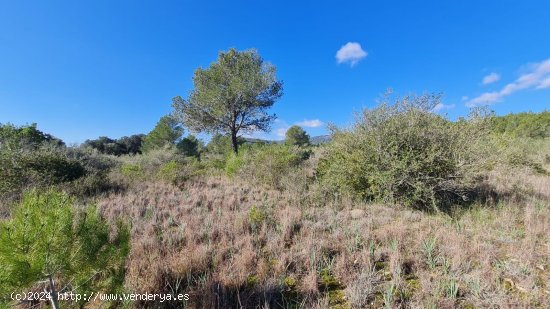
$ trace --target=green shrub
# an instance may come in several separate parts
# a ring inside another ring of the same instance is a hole
[[[117,159],[122,162],[119,172],[120,171],[124,179],[132,181],[137,179],[141,181],[146,180],[160,180],[169,183],[176,184],[189,179],[192,177],[202,174],[203,168],[203,164],[195,157],[184,157],[179,153],[175,147],[167,147],[163,149],[154,149],[142,155],[130,156],[123,156]]]
[[[110,169],[116,166],[116,161],[110,156],[100,154],[97,150],[84,147],[65,147],[64,143],[48,134],[38,131],[35,125],[18,127],[9,124],[0,126],[0,216],[9,215],[9,210],[12,204],[20,199],[23,191],[30,188],[43,188],[53,186],[76,194],[80,197],[88,197],[110,190],[116,187],[106,176]]]
[[[204,149],[200,154],[201,161],[209,168],[215,172],[222,171],[225,169],[226,165],[228,159],[230,159],[233,152],[231,144],[231,137],[226,135],[214,134]],[[238,139],[239,147],[240,152],[246,147],[244,138],[239,137]]]
[[[250,210],[248,214],[248,220],[250,225],[253,230],[258,230],[266,219],[267,218],[267,214],[265,210],[261,208],[254,206],[250,209]]]
[[[161,148],[150,150],[145,154],[136,156],[131,156],[123,158],[125,163],[129,163],[139,165],[147,175],[152,175],[153,177],[161,167],[163,165],[174,160],[178,160],[183,157],[179,154],[174,146],[166,146],[163,148]]]
[[[509,136],[535,138],[546,138],[550,137],[550,111],[544,111],[540,113],[527,112],[515,114],[510,114],[498,117],[494,117],[491,122],[492,130],[497,133],[509,135]]]
[[[19,149],[13,150],[2,148],[0,151],[0,197],[1,203],[5,205],[17,200],[20,196],[25,188],[34,187],[45,187],[75,180],[87,174],[86,171],[79,161],[67,157],[62,149],[37,149],[32,151]]]
[[[178,177],[179,171],[181,169],[181,165],[177,163],[179,162],[173,161],[171,161],[161,166],[160,170],[158,171],[157,176],[160,180],[167,182],[174,182],[176,181]]]
[[[59,187],[63,190],[71,195],[76,197],[83,200],[102,194],[109,192],[117,191],[122,189],[122,186],[114,182],[108,177],[106,173],[93,173],[95,174],[90,174],[68,183],[61,184]]]
[[[208,143],[206,147],[206,151],[209,153],[214,154],[222,154],[224,155],[229,153],[232,151],[231,144],[231,137],[226,135],[218,134],[214,134]],[[238,139],[241,143],[242,145],[242,139]]]
[[[0,152],[0,202],[6,207],[14,199],[20,194],[22,189],[25,184],[25,177],[24,172],[22,168],[14,164],[12,156],[5,152]],[[6,212],[8,209],[2,209],[2,212]]]
[[[129,250],[129,230],[120,223],[116,232],[112,233],[108,224],[92,206],[83,212],[78,212],[73,209],[73,200],[65,194],[52,191],[41,193],[31,190],[13,212],[12,219],[0,221],[0,283],[0,293],[3,300],[9,300],[7,296],[15,291],[23,291],[46,279],[51,275],[54,279],[58,290],[68,284],[78,288],[73,292],[84,294],[99,290],[112,292],[122,288],[125,260]]]
[[[121,173],[126,177],[132,179],[141,179],[145,177],[145,174],[142,167],[140,165],[128,163],[124,163],[120,168]]]
[[[183,162],[183,168],[180,172],[182,181],[183,180],[187,180],[193,177],[199,176],[204,174],[205,166],[197,158],[191,157],[189,158],[185,158]]]
[[[78,148],[73,147],[69,147],[64,150],[67,158],[78,161],[82,165],[86,171],[86,174],[104,173],[117,166],[117,162],[113,156],[103,154],[97,150],[89,148],[78,147]]]
[[[162,181],[174,184],[177,184],[182,182],[188,180],[193,177],[201,174],[202,170],[202,165],[196,158],[190,157],[191,158],[182,159],[178,161],[171,161],[161,166],[161,167],[157,173],[157,178]]]
[[[391,104],[384,102],[373,109],[365,109],[350,130],[334,130],[333,141],[327,148],[327,154],[319,161],[318,172],[323,184],[335,190],[351,194],[367,200],[382,200],[425,209],[437,210],[442,206],[470,199],[474,192],[477,177],[486,161],[486,157],[481,148],[477,148],[488,135],[488,115],[479,110],[472,113],[469,118],[453,122],[431,112],[440,102],[440,95],[424,95],[417,97],[406,97]]]
[[[21,166],[27,173],[29,177],[29,181],[34,183],[53,184],[74,180],[84,176],[86,172],[83,166],[78,161],[66,158],[63,154],[55,152],[39,152],[27,153],[21,157]]]
[[[530,170],[538,174],[547,175],[550,173],[545,166],[545,160],[544,155],[548,152],[549,144],[547,139],[532,138],[526,137],[520,137],[512,135],[495,133],[493,132],[484,142],[480,147],[485,149],[485,159],[488,168],[492,169],[505,170],[517,169],[524,170]]]
[[[304,160],[308,158],[310,152],[294,146],[274,144],[269,145],[260,145],[246,149],[242,149],[238,155],[230,155],[226,163],[225,169],[227,174],[231,176],[237,176],[258,183],[270,186],[274,188],[280,188],[282,178],[300,165]]]
[[[238,155],[231,153],[228,155],[225,164],[225,171],[227,175],[232,177],[234,176],[241,170],[245,163],[244,160],[246,150],[242,149],[241,148],[241,153]]]

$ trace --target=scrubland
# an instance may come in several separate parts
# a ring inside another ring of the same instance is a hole
[[[170,145],[139,154],[116,156],[103,154],[87,149],[64,150],[62,159],[80,163],[86,172],[83,177],[47,182],[33,173],[3,173],[13,178],[4,178],[3,221],[8,222],[21,199],[18,193],[30,189],[53,188],[74,198],[74,209],[83,209],[92,204],[116,236],[123,224],[129,228],[128,252],[122,269],[90,278],[99,282],[104,278],[115,278],[93,287],[99,291],[123,293],[189,293],[190,299],[184,302],[126,302],[65,304],[83,308],[495,308],[550,308],[550,140],[539,127],[549,128],[547,119],[532,129],[532,122],[504,119],[478,113],[467,120],[453,122],[425,111],[433,98],[425,97],[410,104],[385,106],[365,111],[350,129],[333,129],[332,141],[322,145],[257,144],[243,143],[238,154],[233,154],[227,140],[219,136],[193,156],[185,155]],[[46,302],[14,303],[4,299],[4,306],[48,307]],[[71,280],[60,275],[55,278],[61,286],[74,286]],[[9,263],[7,250],[0,250],[0,262]],[[12,273],[5,267],[0,278],[8,278]],[[38,284],[28,284],[25,289],[44,288]],[[43,170],[56,169],[45,163]],[[42,152],[36,147],[31,153]]]
[[[138,182],[127,191],[106,196],[98,204],[106,218],[128,218],[132,224],[132,242],[127,264],[126,285],[130,291],[185,291],[191,294],[190,307],[299,308],[479,308],[546,307],[550,305],[550,241],[548,231],[550,227],[550,178],[524,170],[494,171],[486,181],[495,187],[494,195],[506,197],[456,210],[452,213],[427,213],[394,205],[359,202],[343,197],[322,195],[294,178],[281,190],[264,189],[253,184],[221,176],[202,177],[177,185],[155,182]]]

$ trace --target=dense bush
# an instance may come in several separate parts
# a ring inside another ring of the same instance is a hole
[[[66,153],[67,158],[78,161],[85,169],[87,174],[94,174],[108,171],[116,166],[117,162],[113,156],[105,155],[96,150],[92,149],[77,147],[71,147],[64,149],[65,155]]]
[[[2,203],[6,203],[19,196],[25,187],[50,185],[77,179],[85,174],[85,170],[79,162],[66,156],[64,143],[58,139],[37,129],[36,124],[18,127],[10,124],[0,125],[0,198]]]
[[[120,168],[121,173],[126,177],[127,177],[134,180],[142,180],[145,176],[143,169],[140,165],[128,163],[124,163]]]
[[[436,210],[445,205],[470,199],[470,195],[475,187],[475,180],[486,161],[479,144],[488,134],[488,116],[482,112],[472,113],[469,119],[452,122],[431,112],[440,102],[440,97],[436,95],[425,95],[417,97],[406,97],[391,104],[385,101],[375,108],[364,110],[350,130],[335,130],[332,143],[328,146],[326,156],[319,162],[318,173],[324,185],[369,200],[382,200],[399,203],[420,208]]]
[[[28,177],[27,181],[31,183],[44,184],[48,185],[77,179],[85,175],[85,169],[78,161],[67,158],[63,153],[43,151],[23,155],[19,158],[20,160],[21,168],[27,173]]]
[[[76,197],[81,202],[85,202],[98,196],[112,192],[120,192],[125,188],[122,184],[112,181],[106,172],[101,172],[99,173],[89,174],[85,176],[68,183],[63,183],[55,187],[57,187],[71,195]]]
[[[218,134],[214,134],[206,146],[204,150],[201,154],[201,160],[210,168],[216,170],[222,170],[225,168],[228,157],[230,157],[233,152],[231,144],[231,137],[227,135]],[[241,147],[245,142],[244,138],[239,137],[238,139],[239,147]]]
[[[503,116],[493,118],[492,123],[493,132],[519,137],[540,138],[550,138],[550,111],[545,111],[540,113],[526,113],[510,114]]]
[[[224,154],[224,155],[229,153],[232,151],[231,144],[231,140],[230,136],[219,134],[214,134],[208,143],[206,147],[206,151],[210,153],[220,154]],[[240,139],[241,144],[245,141],[241,139],[241,141]]]
[[[202,174],[203,166],[196,158],[190,157],[188,158],[183,158],[176,160],[170,161],[160,167],[160,168],[156,174],[156,178],[164,182],[175,184],[179,184],[190,179],[194,177]]]
[[[79,161],[70,158],[60,149],[38,149],[30,151],[22,150],[12,150],[0,149],[0,196],[5,203],[18,198],[25,188],[34,187],[45,187],[77,179],[85,175],[86,171]]]
[[[234,176],[243,168],[246,163],[245,162],[246,151],[241,151],[241,155],[229,154],[225,163],[225,171],[228,176]]]
[[[181,154],[181,152],[174,147],[168,147],[152,150],[144,154],[137,156],[132,156],[120,157],[119,160],[121,163],[118,169],[119,175],[127,182],[132,183],[146,180],[155,181],[159,180],[165,182],[176,184],[180,183],[193,177],[201,174],[204,166],[194,157],[187,157]]]
[[[2,125],[0,129],[0,203],[2,215],[6,215],[11,204],[19,199],[25,189],[55,186],[76,194],[79,198],[88,197],[111,190],[118,187],[107,178],[108,171],[116,165],[116,161],[110,156],[104,155],[99,150],[92,147],[66,147],[62,141],[36,129],[36,125],[18,127],[11,125]]]
[[[35,149],[44,143],[48,143],[57,146],[64,146],[63,142],[49,134],[43,132],[37,129],[37,125],[35,123],[30,125],[20,126],[16,126],[9,124],[0,124],[0,148],[13,150],[18,149]]]
[[[272,144],[270,145],[259,145],[255,147],[242,148],[238,155],[232,154],[228,157],[225,169],[227,174],[231,176],[238,176],[253,182],[270,186],[276,188],[281,188],[281,179],[286,175],[292,171],[308,158],[310,152],[295,146]]]

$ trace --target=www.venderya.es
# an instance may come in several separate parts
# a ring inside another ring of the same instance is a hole
[[[160,302],[169,301],[185,301],[189,300],[189,294],[173,294],[151,293],[127,293],[117,294],[99,293],[95,294],[93,300],[110,301],[116,300],[123,301],[127,300],[132,301],[156,301]],[[88,300],[91,300],[91,294]]]

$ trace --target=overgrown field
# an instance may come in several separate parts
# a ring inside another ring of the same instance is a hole
[[[140,184],[123,194],[111,195],[100,202],[102,213],[108,218],[127,217],[132,223],[133,239],[127,265],[126,285],[130,291],[172,291],[177,288],[191,293],[191,305],[198,307],[259,307],[378,308],[386,306],[428,308],[545,307],[549,306],[550,254],[550,210],[548,202],[517,196],[489,207],[475,206],[452,216],[427,214],[417,211],[373,203],[358,203],[343,199],[319,199],[303,191],[268,191],[222,178],[209,178],[190,182],[180,188],[168,184],[152,183]],[[511,175],[505,179],[514,190],[530,190],[548,196],[549,180],[535,176],[526,176],[519,179]]]
[[[334,129],[331,143],[313,146],[303,141],[280,144],[241,142],[240,152],[234,155],[228,136],[216,136],[205,146],[191,136],[183,143],[151,146],[142,153],[113,139],[70,148],[35,129],[4,125],[0,135],[0,188],[2,212],[0,243],[0,291],[3,295],[2,306],[26,308],[49,307],[48,301],[15,302],[8,299],[11,292],[44,290],[44,280],[50,274],[61,291],[129,293],[189,293],[189,302],[63,302],[62,308],[531,308],[550,308],[550,113],[496,117],[478,110],[469,118],[453,122],[429,112],[438,98],[426,96],[365,110],[351,128]],[[116,145],[116,153],[100,149],[97,143]]]

